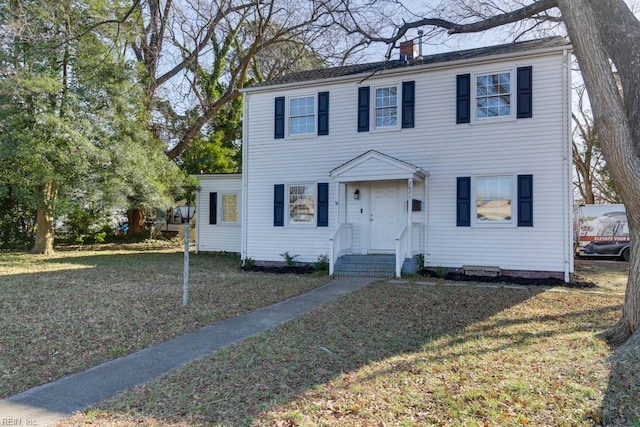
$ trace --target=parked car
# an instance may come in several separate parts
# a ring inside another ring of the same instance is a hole
[[[624,205],[620,204],[593,204],[579,206],[579,220],[577,232],[578,254],[582,256],[619,257],[628,262],[630,255],[630,241],[628,223]]]
[[[614,256],[619,257],[628,262],[630,258],[630,245],[629,241],[600,241],[596,242],[594,241],[589,243],[580,250],[580,255],[589,256]]]

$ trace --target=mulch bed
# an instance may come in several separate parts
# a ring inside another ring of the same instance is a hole
[[[573,281],[566,284],[562,279],[554,278],[525,278],[501,275],[499,276],[490,276],[468,275],[461,273],[450,272],[444,275],[439,275],[435,272],[427,269],[422,269],[417,273],[423,276],[429,277],[440,278],[451,281],[475,282],[492,283],[506,283],[527,286],[558,286],[574,288],[593,288],[598,286],[595,283],[586,281]],[[317,271],[312,265],[284,266],[263,266],[253,265],[249,267],[242,267],[243,270],[248,271],[262,272],[280,274],[310,274]]]
[[[287,266],[263,266],[254,265],[250,266],[244,266],[240,268],[245,271],[263,272],[267,273],[284,274],[310,274],[316,272],[316,270],[313,266],[309,265]]]
[[[464,281],[490,283],[507,283],[528,286],[558,286],[574,288],[592,288],[597,287],[596,283],[584,281],[574,281],[567,283],[558,278],[525,278],[501,275],[497,276],[490,276],[468,275],[461,273],[456,273],[450,272],[444,275],[439,275],[435,272],[427,269],[421,269],[418,274],[429,277],[440,278],[452,281]]]

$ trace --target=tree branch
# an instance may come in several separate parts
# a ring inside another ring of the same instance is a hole
[[[444,19],[436,18],[426,18],[419,20],[406,23],[399,27],[395,35],[389,38],[381,37],[376,37],[366,34],[369,39],[373,42],[383,42],[387,44],[394,44],[406,34],[408,30],[425,26],[433,26],[446,29],[449,34],[471,33],[484,31],[489,29],[508,24],[517,22],[548,10],[557,7],[557,0],[539,0],[531,4],[522,8],[509,12],[491,17],[483,20],[467,24],[455,23]],[[358,32],[365,33],[360,28]]]
[[[63,40],[58,44],[52,47],[55,49],[59,48],[72,41],[81,39],[85,35],[93,31],[97,28],[104,25],[112,24],[116,24],[121,25],[128,19],[138,6],[141,0],[134,0],[131,6],[121,18],[117,19],[104,20],[93,24],[89,26],[83,31],[71,37],[67,38]]]

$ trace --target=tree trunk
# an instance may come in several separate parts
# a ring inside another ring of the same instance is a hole
[[[635,31],[622,25],[615,31],[601,22],[608,14],[604,9],[618,9],[622,0],[611,2],[593,2],[589,0],[557,0],[576,54],[591,103],[594,116],[594,123],[600,139],[603,153],[626,208],[629,224],[631,244],[631,255],[629,277],[626,291],[622,317],[616,326],[607,331],[604,335],[613,345],[620,345],[640,327],[640,238],[640,161],[637,142],[634,138],[633,126],[639,125],[630,121],[627,109],[634,101],[626,98],[624,103],[612,72],[609,59],[619,56],[620,52],[612,54],[607,48],[612,46],[612,42],[606,38],[614,37],[624,39]],[[621,75],[631,76],[629,69],[620,70],[633,62],[618,60],[616,65]],[[628,55],[635,55],[634,48],[629,44]],[[638,79],[636,63],[634,79]],[[628,87],[631,82],[624,82],[623,87]],[[631,89],[625,95],[634,93]]]
[[[129,209],[127,212],[128,225],[127,236],[138,236],[144,233],[145,229],[144,227],[147,216],[146,210],[142,205],[137,208],[133,209]]]
[[[54,253],[54,222],[53,211],[57,194],[56,187],[50,183],[36,188],[38,196],[41,200],[37,209],[36,235],[34,245],[30,251],[33,254],[37,254],[50,255]]]

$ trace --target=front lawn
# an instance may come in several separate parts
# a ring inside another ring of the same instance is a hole
[[[596,334],[618,320],[623,296],[603,288],[592,290],[552,290],[539,287],[496,287],[442,282],[427,284],[416,278],[403,285],[383,280],[273,330],[240,343],[143,386],[138,387],[62,423],[71,425],[166,426],[220,425],[311,426],[323,425],[380,426],[440,425],[519,426],[593,425],[603,422],[603,400],[613,408],[622,401],[616,397],[631,393],[608,379],[612,375],[607,358],[611,351]],[[623,402],[637,402],[639,396],[625,396]],[[628,373],[627,381],[637,382],[638,374]],[[635,422],[627,414],[618,420]]]
[[[0,397],[5,397],[138,350],[225,318],[236,316],[305,292],[331,280],[325,275],[274,275],[242,272],[239,268],[239,260],[230,256],[190,255],[190,306],[182,307],[183,255],[179,247],[158,248],[141,245],[129,245],[120,248],[103,246],[99,250],[77,249],[60,250],[54,256],[48,257],[14,253],[0,252],[0,377]]]

